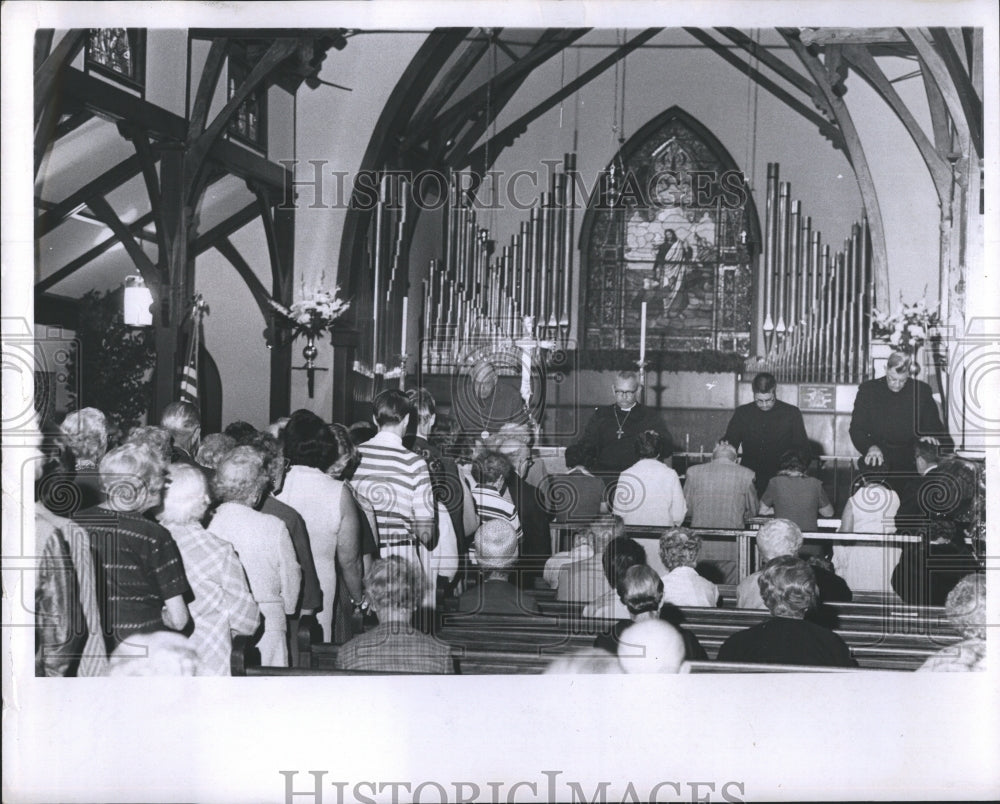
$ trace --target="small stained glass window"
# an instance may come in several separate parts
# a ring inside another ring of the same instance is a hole
[[[262,85],[254,89],[239,106],[228,127],[229,134],[234,138],[258,150],[266,152],[267,146],[267,91]],[[231,53],[228,64],[227,98],[231,99],[242,87],[250,72],[246,60],[236,53]]]
[[[106,28],[108,29],[89,29],[85,51],[85,69],[109,77],[134,89],[144,91],[145,84],[146,31],[142,29]]]

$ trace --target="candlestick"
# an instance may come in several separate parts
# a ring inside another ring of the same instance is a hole
[[[639,355],[639,363],[645,363],[646,339],[647,313],[647,302],[642,300],[641,305],[640,340]]]
[[[408,302],[408,297],[404,295],[402,301],[402,313],[401,336],[401,347],[400,345],[401,354],[406,354],[407,350],[407,324]]]

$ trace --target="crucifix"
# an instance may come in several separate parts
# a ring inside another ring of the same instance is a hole
[[[637,362],[639,375],[639,383],[644,402],[645,400],[646,360],[645,361],[646,345],[647,319],[647,303],[644,299],[641,303],[640,316],[640,333],[639,358]],[[619,428],[619,438],[621,438],[621,431]]]
[[[520,393],[537,438],[539,434],[540,427],[539,423],[535,421],[530,409],[531,389],[531,370],[533,362],[538,356],[540,350],[550,350],[554,348],[554,342],[550,340],[540,340],[536,337],[534,317],[529,315],[523,318],[522,337],[516,340],[515,344],[521,351],[521,376]]]

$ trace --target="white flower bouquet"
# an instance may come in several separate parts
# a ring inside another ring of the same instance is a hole
[[[938,308],[929,308],[924,298],[912,304],[903,304],[902,299],[894,312],[890,313],[873,309],[872,326],[873,338],[886,340],[894,349],[912,354],[927,340],[934,340],[940,337],[937,328],[942,324]]]
[[[290,325],[295,335],[305,335],[312,338],[321,337],[349,307],[350,303],[339,297],[340,289],[338,285],[333,291],[318,290],[310,296],[294,303],[290,307],[286,307],[272,300],[270,304]]]

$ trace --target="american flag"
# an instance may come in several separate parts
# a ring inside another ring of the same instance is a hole
[[[205,303],[200,295],[196,297],[192,311],[191,320],[192,324],[187,353],[187,357],[181,374],[179,392],[179,400],[198,405],[198,361],[201,333],[202,317],[205,311]]]

